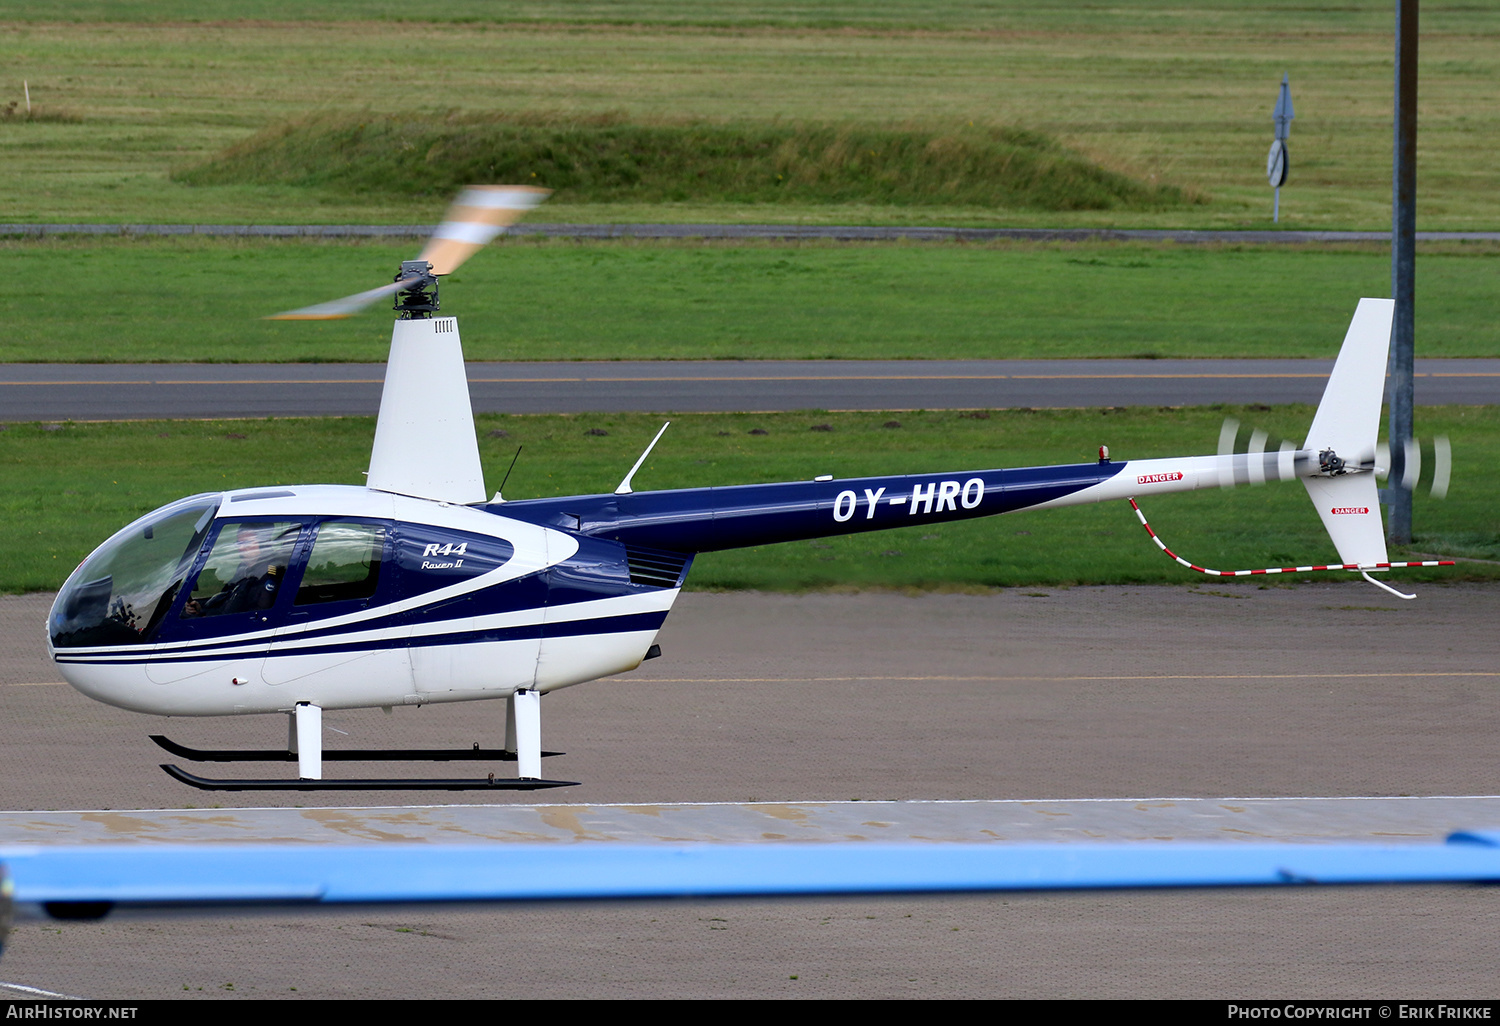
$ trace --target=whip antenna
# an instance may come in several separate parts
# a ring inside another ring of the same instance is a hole
[[[492,502],[504,502],[503,495],[503,488],[516,464],[522,449],[525,446],[518,446],[516,454],[513,457],[512,461],[505,474]]]

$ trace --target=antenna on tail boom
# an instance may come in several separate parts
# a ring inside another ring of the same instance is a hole
[[[634,475],[641,467],[670,424],[670,421],[666,421],[651,442],[615,490],[614,495],[632,494],[631,482]]]

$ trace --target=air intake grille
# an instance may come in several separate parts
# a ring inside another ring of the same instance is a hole
[[[677,586],[692,559],[691,555],[669,551],[628,547],[627,560],[631,583],[648,586],[668,588]]]

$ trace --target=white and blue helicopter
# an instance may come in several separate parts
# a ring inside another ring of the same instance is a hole
[[[439,314],[437,282],[545,197],[544,190],[484,185],[465,190],[418,259],[404,262],[394,282],[353,297],[277,316],[293,319],[344,317],[389,294],[397,315],[366,484],[262,488],[198,494],[167,505],[126,526],[94,551],[66,580],[49,614],[49,651],[64,677],[83,694],[125,709],[169,717],[285,713],[289,725],[286,749],[204,751],[152,737],[180,758],[208,761],[296,761],[298,779],[209,779],[163,766],[184,784],[216,790],[539,789],[572,783],[543,778],[539,699],[551,691],[632,670],[659,653],[655,640],[697,553],[826,536],[1281,479],[1302,479],[1338,551],[1342,564],[1209,573],[1253,574],[1337,569],[1369,574],[1405,565],[1387,559],[1374,471],[1392,308],[1389,299],[1361,300],[1303,449],[1115,462],[1102,449],[1097,463],[638,492],[631,484],[661,432],[612,493],[509,502],[485,488],[456,320]],[[321,711],[478,700],[507,701],[503,749],[324,750]],[[323,779],[323,762],[359,760],[516,761],[515,779]]]

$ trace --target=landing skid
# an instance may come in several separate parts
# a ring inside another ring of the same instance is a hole
[[[322,708],[310,702],[297,702],[289,714],[286,750],[202,750],[185,747],[161,735],[150,735],[151,740],[173,755],[196,761],[231,762],[297,762],[299,775],[294,779],[221,779],[196,776],[168,763],[160,767],[177,781],[202,790],[261,791],[482,790],[533,790],[572,785],[576,782],[541,779],[542,756],[563,754],[541,751],[539,691],[519,688],[509,697],[505,749],[479,749],[477,741],[472,749],[360,749],[324,751],[322,741]],[[517,777],[497,779],[492,772],[481,779],[450,778],[386,779],[323,779],[324,761],[421,761],[493,760],[517,762]]]
[[[495,778],[492,774],[488,778],[472,779],[437,778],[425,779],[332,779],[328,780],[236,779],[221,779],[198,777],[170,764],[162,764],[161,768],[169,775],[180,782],[202,790],[217,791],[309,791],[327,790],[346,791],[429,790],[535,790],[566,786],[575,786],[577,782],[521,778]]]
[[[496,761],[517,762],[517,752],[500,749],[480,749],[477,744],[471,749],[374,749],[324,750],[321,755],[322,761]],[[149,735],[149,739],[168,752],[180,758],[202,762],[298,762],[299,754],[289,750],[207,750],[191,748],[177,743],[162,735]],[[542,751],[541,757],[565,755],[561,752]]]

